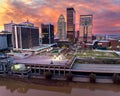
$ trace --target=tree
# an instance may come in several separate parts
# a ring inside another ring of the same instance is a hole
[[[96,74],[91,73],[89,76],[89,79],[90,83],[96,83]]]
[[[70,72],[66,74],[66,80],[68,81],[72,81],[73,76],[74,75]]]
[[[52,72],[51,71],[47,71],[44,73],[45,79],[50,80],[52,77]]]
[[[115,73],[112,78],[114,84],[120,84],[120,76],[116,73]]]

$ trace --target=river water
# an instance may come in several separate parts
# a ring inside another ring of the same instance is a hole
[[[60,81],[53,84],[53,85],[46,83],[48,84],[34,84],[22,82],[21,81],[17,81],[9,79],[0,78],[0,96],[120,96],[120,85],[110,84],[96,84],[84,83],[64,82]]]

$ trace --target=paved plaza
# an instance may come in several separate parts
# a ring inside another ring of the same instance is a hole
[[[14,62],[15,63],[30,64],[51,64],[51,61],[53,65],[65,65],[68,61],[68,59],[57,60],[52,58],[53,57],[47,56],[32,56],[27,58],[21,59],[15,59]]]

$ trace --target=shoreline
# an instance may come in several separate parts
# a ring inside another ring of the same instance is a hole
[[[39,84],[37,85],[41,84],[39,85],[52,86],[58,86],[63,87],[61,86],[66,86],[71,82],[77,83],[79,82],[72,81],[58,80],[49,80],[37,78],[24,78],[9,76],[1,76],[1,80],[2,78],[5,79],[9,79],[22,82],[30,84],[35,84],[35,85]]]
[[[48,86],[65,86],[69,84],[70,83],[91,83],[89,80],[89,78],[83,78],[77,77],[79,78],[73,77],[72,81],[62,80],[58,79],[54,79],[48,80],[44,78],[45,79],[39,78],[32,78],[20,77],[6,76],[1,76],[1,80],[2,78],[6,79],[9,79],[22,82],[33,84],[38,84]],[[113,84],[115,83],[111,80],[113,79],[96,79],[96,82],[94,83],[91,84]],[[59,84],[59,83],[63,83],[64,84]]]

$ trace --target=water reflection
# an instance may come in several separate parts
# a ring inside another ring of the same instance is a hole
[[[36,84],[32,84],[23,82],[10,79],[0,78],[0,86],[5,86],[5,87],[8,91],[9,89],[11,93],[15,92],[16,91],[20,93],[25,93],[31,89],[40,90],[56,91],[59,92],[70,93],[72,89],[72,87],[68,85],[70,84],[67,82],[55,82],[55,83],[52,81],[43,81],[44,83],[44,85]],[[52,84],[54,86],[48,86]],[[42,81],[41,79],[40,81]]]
[[[46,83],[42,84],[34,84],[22,82],[14,80],[8,79],[0,78],[0,92],[1,96],[49,96],[47,95],[52,96],[99,96],[103,95],[104,96],[108,94],[110,95],[108,96],[120,96],[120,85],[108,84],[97,84],[83,83],[79,83],[71,82],[73,83],[65,82],[61,82],[55,81],[57,82],[49,81],[43,81]],[[44,82],[42,81],[40,80],[40,82]]]
[[[26,84],[19,82],[17,82],[13,80],[4,79],[0,79],[0,86],[5,86],[5,87],[8,91],[9,89],[11,93],[12,93],[17,90],[18,92],[22,93],[26,93],[28,90],[28,88],[26,88]]]

